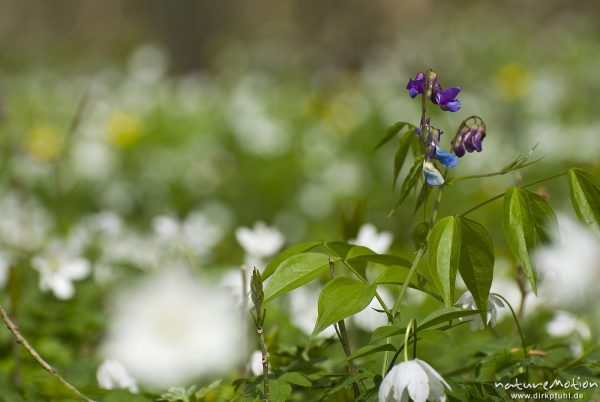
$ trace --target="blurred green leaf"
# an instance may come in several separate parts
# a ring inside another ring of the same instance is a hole
[[[441,309],[435,311],[426,317],[418,326],[418,331],[446,322],[459,318],[468,316],[480,313],[480,310],[467,310],[457,307],[449,307]]]
[[[600,178],[577,168],[571,168],[568,172],[570,195],[573,206],[578,217],[584,224],[592,226],[596,230],[600,230]]]
[[[265,302],[269,301],[284,294],[309,282],[326,272],[329,268],[328,256],[322,253],[306,252],[308,253],[297,254],[290,257],[281,263],[267,284],[265,291]]]
[[[298,372],[287,372],[279,376],[278,380],[284,381],[294,385],[298,385],[304,387],[311,387],[312,383],[306,376]]]
[[[409,172],[405,178],[402,185],[400,195],[394,206],[388,215],[393,215],[397,209],[403,202],[408,196],[415,186],[418,184],[419,180],[422,176],[422,166],[424,158],[416,158]]]
[[[480,224],[467,218],[460,217],[461,225],[461,240],[459,270],[461,276],[467,287],[471,292],[484,320],[487,309],[487,301],[493,278],[494,258],[494,249],[492,240],[486,229]]]
[[[376,146],[375,149],[376,150],[378,149],[389,141],[402,130],[405,126],[409,126],[414,128],[415,126],[407,122],[401,121],[395,123],[387,129],[383,137]]]
[[[390,351],[395,352],[396,348],[391,344],[374,345],[366,345],[358,349],[345,360],[353,360],[362,357],[367,356],[372,354],[386,351]]]
[[[263,280],[265,280],[272,275],[283,261],[292,256],[297,254],[306,252],[311,250],[322,244],[319,242],[305,242],[297,244],[286,249],[277,255],[266,267],[264,271],[261,276]]]
[[[534,292],[537,292],[537,274],[531,258],[531,251],[538,245],[550,241],[551,233],[557,229],[557,218],[549,204],[541,196],[518,187],[513,187],[506,192],[504,199],[504,231],[513,255],[521,264]]]
[[[407,131],[401,136],[398,149],[395,155],[394,161],[393,184],[392,188],[395,188],[398,176],[403,166],[411,146],[411,142],[416,138],[415,131],[414,127]]]
[[[438,221],[433,228],[430,235],[428,252],[429,260],[429,267],[432,278],[438,290],[441,294],[445,302],[446,306],[452,306],[455,300],[454,296],[456,277],[460,260],[461,246],[461,235],[462,235],[460,218],[453,216],[449,216]]]
[[[322,290],[319,297],[318,306],[318,319],[312,334],[313,337],[318,334],[330,325],[359,312],[368,306],[375,295],[376,291],[376,285],[369,285],[354,279],[347,277],[338,277],[327,283]]]

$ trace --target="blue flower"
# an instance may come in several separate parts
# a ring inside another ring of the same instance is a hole
[[[441,90],[441,86],[437,85],[432,98],[433,103],[438,104],[442,110],[447,111],[454,112],[458,111],[461,107],[461,103],[455,98],[461,90],[460,86]]]
[[[416,75],[415,80],[411,79],[410,78],[406,88],[408,91],[411,98],[415,98],[418,94],[423,94],[424,92],[424,83],[425,77],[424,73],[420,72]]]
[[[437,146],[435,148],[435,159],[436,159],[444,166],[448,168],[451,168],[455,166],[458,162],[458,157],[455,155],[449,152],[443,150]]]
[[[434,186],[438,186],[444,184],[445,180],[439,171],[435,167],[431,161],[426,159],[423,163],[423,172],[426,180],[429,185]]]

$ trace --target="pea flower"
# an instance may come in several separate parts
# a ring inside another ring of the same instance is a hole
[[[127,389],[132,393],[138,393],[138,387],[135,380],[118,360],[106,359],[98,368],[96,376],[100,388],[109,390],[116,389]]]
[[[439,105],[442,110],[452,112],[458,111],[461,107],[460,101],[456,99],[456,97],[462,89],[459,87],[455,87],[443,89],[437,80],[437,75],[434,71],[430,70],[426,73],[420,72],[416,75],[414,80],[410,78],[406,88],[411,98],[415,98],[419,94],[426,94],[430,99],[433,104]]]
[[[401,363],[394,366],[384,378],[380,385],[378,396],[378,402],[407,402],[409,397],[415,402],[435,401],[444,402],[446,399],[444,387],[451,389],[448,384],[437,371],[424,361],[419,359],[413,359]]]
[[[495,326],[497,318],[497,309],[505,307],[501,299],[491,292],[488,297],[486,323],[491,326]],[[456,304],[464,309],[478,310],[471,291],[466,291],[459,299]],[[474,315],[459,318],[460,321],[471,321],[470,330],[475,331],[485,327],[482,317],[478,314],[472,314]]]
[[[486,135],[486,128],[482,121],[481,123],[477,123],[470,126],[466,125],[463,126],[453,140],[451,145],[452,149],[456,156],[461,157],[465,155],[465,151],[471,153],[475,151],[480,152],[482,151],[482,142]]]
[[[440,138],[443,133],[441,130],[433,129],[426,140],[424,141],[428,147],[425,159],[423,163],[423,172],[426,180],[429,185],[434,186],[442,185],[445,181],[441,173],[436,168],[432,160],[437,160],[444,166],[448,168],[454,167],[458,162],[458,157],[451,153],[443,150],[438,146]],[[420,129],[416,134],[421,136]]]

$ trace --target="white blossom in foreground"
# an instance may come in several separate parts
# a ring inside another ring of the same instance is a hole
[[[246,264],[250,266],[260,265],[262,259],[270,256],[274,254],[282,247],[285,242],[285,237],[277,228],[267,226],[263,221],[259,221],[254,224],[252,229],[245,227],[241,227],[237,228],[235,233],[236,239],[240,245],[244,250],[246,254]]]
[[[379,254],[387,252],[393,240],[393,236],[391,232],[386,231],[378,232],[376,228],[373,224],[368,223],[362,225],[360,228],[356,239],[349,240],[349,243],[366,247]]]
[[[435,401],[444,402],[446,399],[444,387],[450,389],[450,387],[440,374],[427,363],[419,359],[415,359],[396,364],[384,378],[380,385],[378,396],[378,402],[407,402],[409,397],[415,402]]]
[[[98,367],[96,376],[100,388],[109,390],[116,389],[126,389],[133,393],[138,393],[138,387],[134,378],[132,377],[121,363],[112,359],[107,359]]]
[[[600,279],[600,239],[595,234],[575,220],[563,215],[558,216],[560,234],[555,234],[553,244],[537,249],[535,255],[540,280],[538,294],[549,304],[563,307],[576,306],[584,304],[590,305],[598,300],[597,284]]]
[[[72,298],[75,292],[73,281],[85,279],[91,272],[91,267],[89,261],[76,255],[73,251],[56,243],[50,246],[44,253],[37,256],[32,259],[32,267],[38,271],[40,276],[39,286],[42,291],[51,291],[59,299],[64,300]]]
[[[497,309],[506,307],[505,306],[501,299],[493,293],[488,296],[486,323],[492,327],[495,326],[497,318]],[[478,310],[471,291],[466,291],[459,299],[456,304],[464,309]],[[483,329],[485,325],[480,314],[474,314],[469,316],[458,318],[462,321],[471,321],[470,328],[473,331]]]
[[[179,269],[165,269],[133,288],[127,290],[114,302],[108,335],[103,347],[105,356],[120,361],[139,383],[154,388],[183,385],[195,378],[221,373],[233,367],[241,355],[243,328],[235,302],[227,292],[211,284],[201,282],[191,274]]]

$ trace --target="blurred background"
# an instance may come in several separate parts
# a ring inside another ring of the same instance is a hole
[[[122,278],[134,277],[165,264],[189,263],[189,255],[162,246],[179,230],[191,239],[192,263],[218,277],[247,260],[249,252],[235,235],[236,229],[263,221],[280,231],[286,246],[300,241],[353,239],[362,223],[369,222],[393,234],[392,250],[410,257],[412,229],[422,220],[413,214],[413,200],[388,218],[399,191],[391,187],[395,144],[372,151],[387,127],[399,119],[419,123],[420,105],[406,94],[406,82],[418,72],[433,67],[443,86],[461,86],[462,109],[456,113],[432,112],[432,120],[447,133],[441,139],[446,149],[462,119],[475,113],[484,119],[488,128],[483,153],[467,154],[453,171],[458,176],[496,171],[537,145],[533,155],[545,159],[522,172],[480,181],[469,181],[448,191],[441,214],[457,214],[519,182],[530,182],[576,165],[597,173],[600,144],[600,50],[600,3],[590,0],[573,2],[557,0],[520,1],[348,0],[258,0],[254,1],[134,0],[0,1],[0,233],[7,267],[23,267],[21,274],[0,275],[2,282],[18,283],[2,293],[29,334],[39,327],[40,349],[49,359],[67,366],[82,384],[92,383],[106,324],[101,305]],[[65,250],[77,239],[87,241],[77,249],[93,266],[93,274],[78,285],[75,298],[57,306],[53,295],[38,292],[38,276],[29,261],[58,241]],[[547,196],[555,209],[572,215],[565,178],[533,188]],[[474,214],[502,244],[501,202]],[[13,370],[8,333],[1,332],[4,371]],[[496,257],[511,270],[508,249],[500,245]],[[53,309],[44,309],[44,301],[53,303]],[[73,362],[76,356],[90,359]]]

